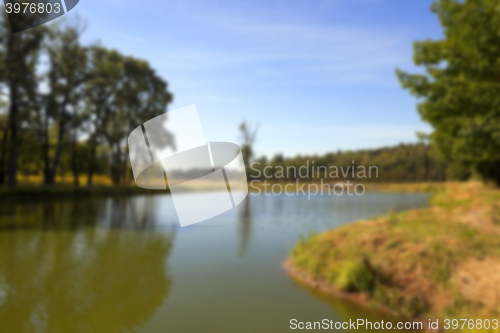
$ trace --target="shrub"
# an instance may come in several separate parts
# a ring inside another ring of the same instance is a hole
[[[372,277],[368,269],[363,262],[359,261],[360,262],[345,262],[341,264],[338,275],[336,279],[336,285],[340,290],[347,291],[368,291],[372,289],[373,284]]]

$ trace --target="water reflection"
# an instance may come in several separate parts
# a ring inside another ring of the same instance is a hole
[[[330,305],[333,310],[338,316],[338,321],[343,322],[348,322],[352,321],[355,322],[359,319],[372,323],[384,321],[385,322],[391,322],[393,329],[388,329],[386,325],[384,329],[378,329],[367,327],[361,325],[359,331],[374,333],[377,332],[393,332],[398,322],[407,320],[404,318],[391,316],[379,309],[370,308],[353,302],[329,296],[326,294],[301,282],[294,279],[294,282],[302,288],[306,289],[312,296]],[[421,332],[421,330],[398,329],[397,332]]]
[[[195,226],[180,228],[172,198],[168,195],[125,197],[106,197],[50,201],[0,202],[0,332],[165,332],[205,332],[210,329],[222,332],[288,332],[291,317],[306,321],[320,321],[325,318],[336,320],[352,318],[383,319],[379,314],[352,306],[341,301],[333,303],[326,299],[311,297],[311,293],[295,283],[281,267],[298,238],[312,230],[320,231],[340,226],[352,221],[386,213],[392,207],[398,211],[426,205],[427,195],[410,194],[367,194],[362,197],[316,197],[310,200],[305,196],[250,196],[235,209]]]
[[[175,237],[175,231],[160,231],[148,230],[155,222],[150,210],[155,201],[150,200],[142,202],[128,198],[114,198],[97,202],[91,199],[86,200],[55,202],[45,202],[34,205],[1,206],[0,218],[2,229],[0,233],[0,321],[4,332],[102,332],[133,331],[150,317],[168,296],[172,284],[167,263]],[[102,228],[107,223],[111,224],[112,228]]]
[[[63,200],[57,201],[51,200],[34,203],[13,203],[9,205],[0,205],[0,230],[25,230],[29,229],[56,230],[74,230],[85,227],[106,227],[141,230],[154,228],[158,226],[157,215],[157,201],[155,197],[118,197],[105,198],[86,198],[75,200]]]
[[[239,225],[240,241],[239,256],[244,257],[248,244],[251,233],[252,223],[252,217],[250,207],[251,196],[247,196],[245,200],[240,204],[239,217]]]

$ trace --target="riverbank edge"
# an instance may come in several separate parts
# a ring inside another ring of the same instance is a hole
[[[363,307],[381,311],[395,318],[402,318],[407,321],[422,322],[424,328],[423,332],[445,332],[442,330],[431,330],[424,325],[430,320],[442,318],[442,313],[423,313],[415,317],[411,316],[408,317],[400,314],[397,308],[391,308],[384,304],[377,302],[368,292],[356,292],[344,291],[338,288],[332,283],[326,280],[316,277],[305,268],[299,267],[293,263],[293,251],[283,264],[283,267],[293,280],[306,288],[314,290],[326,296],[347,301],[359,305]],[[478,188],[483,192],[494,190],[497,194],[495,202],[499,202],[498,199],[500,191],[486,184],[478,182],[472,182],[458,183],[445,183],[439,190],[430,192],[418,190],[414,193],[425,192],[431,194],[429,201],[431,206],[400,213],[390,212],[385,215],[366,220],[354,221],[350,224],[343,227],[348,230],[354,226],[366,223],[377,225],[391,220],[396,216],[401,216],[403,220],[409,216],[403,214],[418,214],[426,212],[435,213],[435,209],[441,209],[449,213],[462,208],[466,208],[472,204],[466,202],[470,199],[462,198],[458,199],[457,190],[465,188]],[[331,229],[312,237],[318,237],[335,232],[336,229]],[[443,203],[443,199],[454,199],[449,202]],[[478,195],[479,202],[485,199]],[[492,204],[483,202],[484,206]],[[388,243],[395,240],[388,239]],[[477,315],[471,313],[471,317]],[[493,222],[499,224],[499,222]]]
[[[422,327],[425,327],[425,323],[428,322],[428,319],[420,317],[410,319],[408,318],[402,318],[400,314],[399,314],[389,307],[373,302],[371,298],[365,293],[354,293],[342,291],[331,284],[316,278],[305,270],[295,266],[289,257],[283,264],[284,269],[295,282],[306,288],[314,289],[316,291],[324,295],[349,302],[360,306],[384,313],[398,320],[401,320],[422,323]],[[433,332],[428,330],[424,330],[424,332]]]
[[[120,186],[104,185],[84,186],[62,185],[49,186],[31,185],[23,185],[12,188],[8,187],[0,187],[0,199],[4,200],[31,199],[45,199],[67,197],[98,196],[115,195],[153,195],[170,193],[169,189],[163,190],[150,190],[141,188],[135,185],[124,185]],[[421,193],[436,193],[440,191],[444,188],[446,183],[367,183],[366,187],[367,192]],[[255,189],[249,186],[249,193],[255,193]],[[272,183],[275,184],[290,184],[288,183]],[[304,185],[310,183],[300,183]],[[289,183],[295,186],[295,183]]]
[[[316,278],[305,270],[301,269],[293,264],[292,260],[289,258],[283,263],[283,267],[287,273],[291,276],[294,281],[308,288],[311,288],[327,295],[366,307],[371,307],[373,306],[368,295],[361,293],[353,293],[345,292],[322,280]],[[395,315],[394,311],[387,307],[375,304],[376,309],[392,315]]]
[[[57,185],[55,186],[23,186],[11,188],[6,187],[0,188],[0,200],[7,200],[40,199],[54,199],[79,197],[102,196],[121,196],[144,195],[169,194],[170,192],[168,188],[165,190],[150,190],[141,188],[137,186],[96,186],[83,187]]]

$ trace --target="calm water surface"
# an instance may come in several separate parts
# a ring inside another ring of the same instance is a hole
[[[0,202],[0,332],[281,332],[290,331],[289,322],[292,318],[302,321],[365,319],[375,320],[386,319],[382,315],[342,301],[326,299],[295,283],[282,268],[282,264],[300,235],[337,227],[355,220],[385,214],[389,209],[404,210],[426,206],[428,196],[421,194],[389,194],[372,193],[359,197],[316,196],[307,201],[307,196],[251,196],[236,208],[217,217],[189,227],[179,228],[171,197],[167,195],[74,199],[51,201]]]

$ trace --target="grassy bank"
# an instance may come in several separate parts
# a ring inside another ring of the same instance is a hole
[[[113,185],[111,180],[108,176],[102,175],[93,175],[93,186],[86,186],[87,180],[86,175],[80,175],[79,180],[80,186],[73,186],[73,177],[70,175],[62,176],[58,175],[56,178],[56,185],[52,186],[47,186],[43,185],[43,177],[39,175],[18,175],[18,186],[14,187],[0,186],[0,200],[13,200],[39,198],[59,198],[85,196],[122,195],[160,194],[165,194],[165,190],[149,190],[138,187],[133,181],[125,185]]]
[[[288,264],[289,271],[302,282],[331,294],[340,295],[371,306],[380,307],[399,315],[410,318],[473,319],[498,319],[500,305],[500,192],[477,183],[463,184],[449,184],[434,195],[429,208],[389,214],[385,216],[357,222],[344,227],[301,239],[292,251]]]

